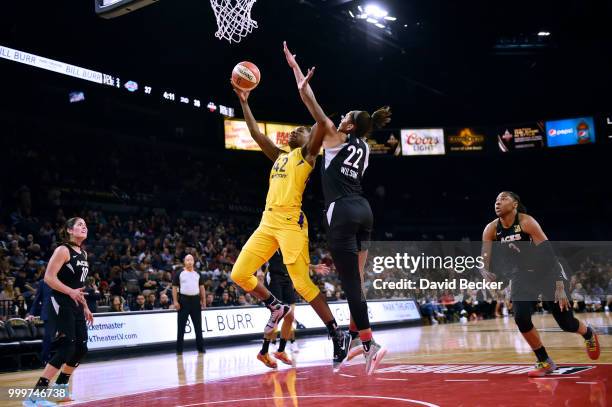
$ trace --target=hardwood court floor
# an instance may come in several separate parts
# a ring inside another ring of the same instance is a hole
[[[534,322],[550,355],[560,367],[555,374],[542,379],[529,379],[526,374],[534,362],[533,354],[518,332],[511,318],[456,324],[388,329],[375,331],[375,339],[389,348],[389,353],[377,371],[371,376],[364,376],[363,358],[358,358],[345,366],[335,375],[331,369],[332,347],[325,336],[310,337],[299,340],[299,352],[293,355],[296,361],[295,367],[280,364],[276,372],[264,367],[255,357],[259,347],[259,342],[248,342],[243,345],[211,348],[204,356],[191,351],[178,358],[173,353],[86,363],[79,367],[72,380],[73,402],[61,405],[116,406],[202,406],[206,405],[275,406],[347,405],[506,406],[536,405],[607,406],[612,403],[612,317],[606,313],[577,315],[598,329],[602,352],[599,360],[591,361],[586,355],[582,338],[577,335],[561,332],[550,315],[534,316]],[[0,386],[33,386],[41,370],[0,374]],[[21,405],[3,400],[0,405]]]

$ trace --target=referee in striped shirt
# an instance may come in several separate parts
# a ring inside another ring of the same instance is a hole
[[[202,332],[202,319],[201,312],[206,306],[206,295],[205,291],[204,280],[201,274],[194,270],[194,257],[189,254],[184,257],[184,269],[174,275],[172,291],[175,308],[178,312],[177,325],[177,344],[176,351],[178,355],[182,354],[185,329],[188,318],[190,315],[195,332],[197,349],[201,353],[205,353]]]

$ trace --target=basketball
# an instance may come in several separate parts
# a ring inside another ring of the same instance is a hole
[[[249,61],[244,61],[237,64],[232,71],[232,75],[231,79],[234,86],[242,90],[249,91],[253,90],[259,84],[260,78],[260,72],[257,66]]]

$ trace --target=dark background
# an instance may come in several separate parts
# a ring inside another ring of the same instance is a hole
[[[282,40],[287,40],[303,66],[318,66],[312,85],[327,114],[391,105],[394,112],[392,127],[478,126],[612,113],[610,2],[586,1],[445,2],[391,1],[383,2],[397,19],[388,33],[346,14],[360,3],[348,1],[257,1],[252,12],[260,27],[237,45],[215,39],[216,24],[208,1],[184,0],[179,3],[167,0],[119,18],[108,20],[95,16],[92,1],[72,1],[37,4],[8,0],[3,5],[0,44],[128,79],[201,99],[204,106],[210,100],[240,109],[227,81],[233,65],[242,60],[254,61],[262,70],[262,82],[250,99],[258,120],[309,122],[282,54]],[[0,103],[0,143],[4,164],[0,195],[0,209],[4,216],[16,208],[16,189],[25,184],[34,191],[35,213],[49,206],[44,197],[51,183],[69,189],[73,211],[111,202],[121,209],[163,207],[173,214],[186,209],[213,211],[223,217],[242,212],[235,205],[249,206],[246,212],[256,217],[265,197],[269,164],[262,154],[223,150],[222,118],[217,114],[162,100],[159,96],[137,95],[0,59],[3,96]],[[478,238],[483,227],[494,216],[493,204],[498,191],[509,189],[518,192],[552,239],[609,239],[611,234],[610,145],[600,141],[595,145],[506,154],[490,153],[427,157],[373,157],[366,178],[366,190],[376,213],[377,238]],[[315,175],[304,203],[315,226],[322,209],[319,178]],[[129,200],[99,198],[74,191],[84,184],[107,193],[113,186],[127,193]],[[53,183],[42,178],[51,154],[58,160]],[[68,104],[68,91],[84,90],[85,103]],[[37,150],[36,158],[24,159],[23,151]],[[112,167],[111,156],[120,157],[121,165]],[[540,30],[552,32],[548,38],[537,37]],[[154,196],[143,200],[134,198],[139,193]],[[220,195],[213,204],[210,195]]]

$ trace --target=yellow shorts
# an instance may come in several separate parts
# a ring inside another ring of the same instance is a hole
[[[264,216],[261,223],[251,236],[242,249],[234,266],[231,275],[232,280],[247,292],[252,291],[257,285],[257,280],[254,274],[264,263],[270,259],[276,250],[280,247],[283,257],[283,261],[287,268],[296,290],[306,301],[310,301],[318,295],[320,291],[314,284],[310,278],[308,266],[310,262],[309,254],[307,224],[304,228],[290,226],[286,215],[282,214],[282,220]],[[286,227],[281,228],[268,225],[276,222],[281,223],[287,223]],[[275,218],[280,214],[275,214]]]

